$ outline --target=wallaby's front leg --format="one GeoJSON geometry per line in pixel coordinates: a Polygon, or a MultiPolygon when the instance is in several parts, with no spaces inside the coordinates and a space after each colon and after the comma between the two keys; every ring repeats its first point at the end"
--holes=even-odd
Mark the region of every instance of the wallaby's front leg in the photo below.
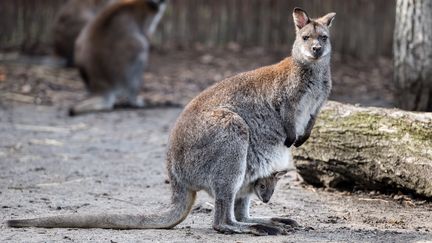
{"type": "Polygon", "coordinates": [[[209,128],[213,133],[206,131],[213,136],[207,138],[210,139],[213,145],[206,150],[207,155],[206,158],[213,158],[207,162],[207,168],[212,171],[207,170],[202,172],[208,174],[206,178],[215,198],[215,204],[213,228],[222,233],[251,233],[257,235],[276,235],[284,233],[284,228],[261,224],[255,224],[239,222],[235,219],[234,211],[234,207],[236,195],[241,188],[246,174],[248,173],[247,168],[247,158],[249,142],[249,127],[239,115],[227,109],[221,109],[213,110],[208,119],[216,119],[217,123],[213,123],[209,128]]]}
{"type": "Polygon", "coordinates": [[[310,137],[312,129],[313,129],[316,119],[316,115],[313,115],[311,114],[303,135],[301,136],[295,141],[294,146],[297,147],[301,146],[304,142],[306,142],[309,137],[310,137]]]}
{"type": "Polygon", "coordinates": [[[286,138],[284,142],[284,145],[289,148],[290,147],[294,144],[297,138],[295,124],[293,117],[287,117],[285,121],[284,129],[286,133],[286,138]]]}
{"type": "Polygon", "coordinates": [[[295,125],[295,121],[294,114],[295,110],[293,106],[288,103],[279,108],[280,110],[280,114],[282,118],[286,135],[285,142],[284,140],[284,145],[289,148],[290,147],[294,144],[297,138],[295,125]]]}
{"type": "Polygon", "coordinates": [[[284,145],[289,148],[290,147],[295,143],[296,139],[296,135],[295,128],[294,124],[288,124],[290,125],[286,125],[286,129],[287,136],[284,142],[284,145]]]}
{"type": "Polygon", "coordinates": [[[255,217],[257,218],[250,217],[249,211],[250,203],[250,198],[248,195],[247,197],[241,198],[237,198],[235,204],[235,215],[237,220],[241,222],[256,224],[262,224],[283,227],[288,227],[292,228],[294,227],[298,227],[299,225],[296,221],[292,220],[293,219],[278,217],[268,218],[263,217],[261,218],[255,217]]]}

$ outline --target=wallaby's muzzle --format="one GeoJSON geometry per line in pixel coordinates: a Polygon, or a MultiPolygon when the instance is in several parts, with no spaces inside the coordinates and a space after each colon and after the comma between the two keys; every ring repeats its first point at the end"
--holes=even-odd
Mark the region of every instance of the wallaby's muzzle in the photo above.
{"type": "Polygon", "coordinates": [[[312,49],[312,53],[314,57],[315,58],[317,59],[321,57],[323,53],[323,50],[321,46],[313,46],[312,49]]]}

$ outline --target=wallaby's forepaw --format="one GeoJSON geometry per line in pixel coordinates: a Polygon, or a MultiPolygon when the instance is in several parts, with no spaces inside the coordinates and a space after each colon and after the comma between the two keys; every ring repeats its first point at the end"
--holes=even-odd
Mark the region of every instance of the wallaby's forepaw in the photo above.
{"type": "Polygon", "coordinates": [[[294,144],[295,140],[295,137],[291,137],[289,136],[285,139],[284,144],[285,146],[289,148],[290,147],[294,144]]]}
{"type": "Polygon", "coordinates": [[[295,147],[299,147],[305,143],[309,137],[310,136],[303,136],[299,137],[295,142],[294,145],[295,147]]]}
{"type": "Polygon", "coordinates": [[[314,126],[316,117],[314,115],[310,115],[310,118],[306,127],[305,130],[304,134],[298,137],[294,144],[295,147],[299,147],[305,143],[309,138],[310,137],[313,126],[314,126]]]}

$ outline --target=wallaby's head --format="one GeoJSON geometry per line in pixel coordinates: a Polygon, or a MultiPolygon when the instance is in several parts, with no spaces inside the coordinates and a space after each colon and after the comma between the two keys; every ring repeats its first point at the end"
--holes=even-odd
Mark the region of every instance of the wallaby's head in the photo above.
{"type": "Polygon", "coordinates": [[[273,194],[278,181],[284,175],[288,172],[284,170],[285,171],[274,172],[271,176],[263,178],[258,179],[255,183],[254,186],[254,190],[258,198],[265,203],[269,202],[273,194]]]}
{"type": "Polygon", "coordinates": [[[151,9],[155,12],[156,12],[160,11],[161,6],[164,6],[166,4],[165,0],[146,0],[147,3],[151,9]]]}
{"type": "Polygon", "coordinates": [[[328,57],[330,56],[331,48],[330,37],[330,33],[329,29],[335,17],[336,13],[329,13],[317,19],[311,19],[305,11],[299,8],[295,8],[293,12],[293,17],[296,30],[296,38],[293,47],[292,54],[293,58],[303,63],[312,63],[328,57]]]}

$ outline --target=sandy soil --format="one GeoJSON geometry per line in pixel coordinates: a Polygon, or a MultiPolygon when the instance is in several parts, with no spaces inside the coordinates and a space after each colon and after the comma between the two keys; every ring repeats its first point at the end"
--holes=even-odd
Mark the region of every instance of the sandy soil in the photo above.
{"type": "MultiPolygon", "coordinates": [[[[66,116],[67,107],[84,95],[75,71],[31,65],[0,63],[0,220],[72,213],[121,212],[152,212],[169,204],[169,185],[165,183],[164,154],[170,128],[182,108],[162,108],[135,110],[119,110],[115,112],[93,114],[72,118],[66,116]]],[[[432,204],[421,200],[401,200],[402,197],[393,197],[360,192],[339,192],[317,189],[303,185],[294,172],[280,181],[271,202],[265,205],[256,200],[252,206],[252,214],[260,216],[288,216],[298,221],[304,227],[284,236],[257,237],[249,235],[225,235],[216,233],[211,227],[213,201],[207,194],[200,193],[194,209],[184,222],[171,230],[129,230],[125,231],[94,229],[12,229],[0,224],[0,242],[164,242],[421,242],[432,241],[432,204]]],[[[153,64],[146,76],[146,84],[142,92],[155,103],[184,104],[198,92],[217,79],[273,61],[276,57],[243,56],[237,53],[224,59],[216,54],[203,54],[195,57],[184,54],[168,58],[178,63],[164,70],[162,65],[169,60],[165,54],[154,55],[153,64]],[[200,64],[190,66],[194,61],[200,64]]],[[[359,71],[354,75],[347,69],[343,69],[338,76],[351,75],[355,87],[360,87],[354,95],[349,95],[336,88],[335,97],[341,100],[350,96],[349,101],[364,103],[372,101],[379,105],[391,105],[390,95],[381,91],[389,85],[384,82],[370,82],[382,76],[380,72],[359,71]],[[359,84],[357,76],[366,75],[366,81],[359,84]]],[[[350,80],[348,76],[340,79],[346,82],[350,80]]]]}

